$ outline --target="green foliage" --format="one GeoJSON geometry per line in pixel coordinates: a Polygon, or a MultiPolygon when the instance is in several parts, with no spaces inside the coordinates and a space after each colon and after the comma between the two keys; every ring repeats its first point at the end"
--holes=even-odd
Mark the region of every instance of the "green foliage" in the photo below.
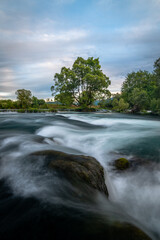
{"type": "Polygon", "coordinates": [[[32,98],[32,106],[33,108],[37,108],[38,106],[38,98],[34,96],[32,98]]]}
{"type": "Polygon", "coordinates": [[[137,72],[133,72],[129,74],[128,74],[125,80],[122,85],[122,96],[125,101],[129,103],[130,107],[131,107],[133,112],[137,112],[149,108],[149,103],[154,96],[157,88],[157,81],[155,75],[155,74],[147,72],[148,71],[141,71],[141,70],[137,72]]]}
{"type": "Polygon", "coordinates": [[[113,108],[112,101],[114,101],[110,98],[106,99],[108,100],[103,100],[99,102],[99,106],[102,108],[107,108],[112,109],[113,108]]]}
{"type": "Polygon", "coordinates": [[[9,99],[7,100],[0,100],[0,109],[16,109],[18,105],[17,101],[13,101],[9,99]]]}
{"type": "Polygon", "coordinates": [[[45,99],[38,99],[38,98],[34,96],[32,98],[32,94],[30,90],[20,89],[16,91],[17,99],[19,100],[15,101],[9,99],[7,100],[0,100],[0,109],[19,109],[18,112],[36,112],[40,109],[48,109],[48,106],[44,100],[45,99]]]}
{"type": "Polygon", "coordinates": [[[118,99],[114,98],[112,102],[112,105],[115,110],[117,107],[119,102],[118,99]]]}
{"type": "Polygon", "coordinates": [[[147,109],[149,106],[149,97],[146,91],[145,90],[137,89],[139,88],[134,88],[132,92],[131,93],[130,97],[129,97],[133,112],[139,112],[141,110],[147,109]]]}
{"type": "Polygon", "coordinates": [[[16,112],[21,113],[25,113],[27,111],[24,109],[18,109],[18,111],[16,112]]]}
{"type": "Polygon", "coordinates": [[[62,105],[69,106],[73,104],[74,100],[72,95],[67,93],[68,92],[63,92],[59,94],[58,93],[55,97],[55,100],[61,103],[62,105]]]}
{"type": "Polygon", "coordinates": [[[27,108],[31,105],[32,101],[32,97],[31,99],[32,94],[30,90],[20,89],[18,90],[17,90],[15,94],[17,95],[17,98],[19,102],[19,104],[21,108],[27,108]]]}
{"type": "Polygon", "coordinates": [[[118,106],[120,112],[123,111],[127,110],[129,108],[129,104],[125,102],[123,98],[122,97],[119,101],[118,106]]]}
{"type": "Polygon", "coordinates": [[[117,99],[119,101],[121,98],[122,97],[120,93],[115,93],[117,94],[113,94],[113,98],[111,99],[117,99]]]}
{"type": "Polygon", "coordinates": [[[135,88],[136,88],[140,90],[144,90],[146,91],[148,96],[151,98],[156,86],[156,80],[154,75],[146,71],[141,71],[141,70],[137,72],[133,72],[127,75],[127,77],[123,83],[122,86],[122,92],[123,98],[127,101],[131,103],[130,100],[130,95],[135,88]]]}
{"type": "Polygon", "coordinates": [[[113,109],[117,111],[122,112],[128,109],[129,105],[129,104],[125,102],[123,98],[120,98],[119,100],[116,98],[114,98],[112,102],[113,109]]]}
{"type": "Polygon", "coordinates": [[[160,58],[158,58],[154,63],[154,71],[155,75],[159,78],[160,81],[160,58]]]}
{"type": "Polygon", "coordinates": [[[69,105],[74,104],[85,107],[90,106],[96,100],[105,98],[110,95],[108,88],[110,81],[108,77],[102,72],[101,67],[99,63],[99,58],[95,59],[91,57],[86,60],[80,57],[78,57],[74,63],[72,69],[64,67],[62,68],[60,73],[56,73],[54,77],[54,86],[50,87],[56,100],[60,101],[63,105],[69,105]]]}
{"type": "Polygon", "coordinates": [[[156,98],[160,98],[160,58],[156,60],[154,64],[154,71],[156,83],[156,87],[154,93],[154,97],[156,98]]]}
{"type": "Polygon", "coordinates": [[[151,100],[150,109],[151,109],[153,113],[160,113],[160,97],[159,99],[155,99],[155,98],[151,100]]]}
{"type": "Polygon", "coordinates": [[[45,105],[46,104],[44,99],[38,99],[38,105],[41,106],[45,105]]]}

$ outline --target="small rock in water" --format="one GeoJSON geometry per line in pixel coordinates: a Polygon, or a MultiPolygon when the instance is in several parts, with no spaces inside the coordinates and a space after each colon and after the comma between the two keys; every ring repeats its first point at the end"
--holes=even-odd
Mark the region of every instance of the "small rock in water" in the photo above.
{"type": "Polygon", "coordinates": [[[116,160],[115,160],[114,164],[117,170],[124,170],[128,169],[130,165],[129,161],[125,158],[120,158],[116,160]]]}

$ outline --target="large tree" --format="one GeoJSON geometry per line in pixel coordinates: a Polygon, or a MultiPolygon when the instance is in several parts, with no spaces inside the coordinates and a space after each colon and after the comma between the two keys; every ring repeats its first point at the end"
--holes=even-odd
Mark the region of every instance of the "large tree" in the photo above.
{"type": "Polygon", "coordinates": [[[55,99],[65,105],[77,104],[80,106],[86,107],[92,104],[95,100],[99,100],[105,98],[110,95],[108,88],[110,81],[108,77],[102,72],[98,57],[95,60],[92,56],[86,60],[79,56],[74,63],[71,69],[70,68],[62,67],[61,72],[55,74],[54,79],[54,85],[50,88],[53,92],[53,96],[55,96],[55,99]]]}
{"type": "Polygon", "coordinates": [[[20,89],[15,92],[15,93],[17,96],[18,101],[20,105],[20,107],[25,108],[27,108],[31,105],[32,101],[32,94],[30,90],[20,89]]]}

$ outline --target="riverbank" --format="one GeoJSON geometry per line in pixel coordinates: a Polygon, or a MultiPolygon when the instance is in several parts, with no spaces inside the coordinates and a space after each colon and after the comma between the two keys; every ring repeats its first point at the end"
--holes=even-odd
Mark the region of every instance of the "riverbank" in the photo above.
{"type": "Polygon", "coordinates": [[[67,113],[73,112],[86,113],[105,113],[119,113],[123,114],[138,115],[151,116],[160,117],[160,114],[158,113],[154,113],[151,111],[144,111],[133,113],[131,110],[120,112],[110,109],[102,109],[97,107],[97,108],[92,107],[92,108],[85,109],[79,108],[68,108],[60,107],[62,108],[58,108],[42,109],[38,109],[34,108],[28,109],[0,109],[0,113],[6,113],[4,112],[11,113],[15,113],[13,112],[20,113],[56,113],[60,112],[67,113]]]}

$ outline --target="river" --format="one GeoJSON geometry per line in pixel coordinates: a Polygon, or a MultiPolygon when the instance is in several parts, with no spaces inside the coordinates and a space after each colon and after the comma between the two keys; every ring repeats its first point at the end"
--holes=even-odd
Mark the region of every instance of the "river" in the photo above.
{"type": "Polygon", "coordinates": [[[42,158],[35,161],[27,157],[32,153],[42,150],[56,150],[68,153],[92,156],[96,158],[105,169],[106,182],[109,192],[109,201],[102,198],[97,199],[97,211],[101,211],[103,215],[112,218],[126,220],[139,226],[155,240],[160,239],[160,141],[160,119],[155,117],[110,113],[55,113],[49,114],[45,113],[37,114],[0,113],[0,120],[0,213],[1,217],[0,222],[0,235],[5,239],[23,239],[42,239],[50,239],[49,231],[53,224],[59,228],[59,224],[55,223],[54,216],[63,214],[58,205],[70,207],[69,206],[74,205],[78,210],[83,208],[83,212],[88,211],[89,206],[81,203],[76,203],[74,199],[64,198],[59,193],[62,189],[62,183],[48,171],[44,167],[44,159],[42,158]],[[142,163],[146,161],[149,163],[140,166],[133,170],[129,170],[122,172],[115,171],[113,164],[114,160],[120,157],[124,157],[130,160],[142,163]]]}

